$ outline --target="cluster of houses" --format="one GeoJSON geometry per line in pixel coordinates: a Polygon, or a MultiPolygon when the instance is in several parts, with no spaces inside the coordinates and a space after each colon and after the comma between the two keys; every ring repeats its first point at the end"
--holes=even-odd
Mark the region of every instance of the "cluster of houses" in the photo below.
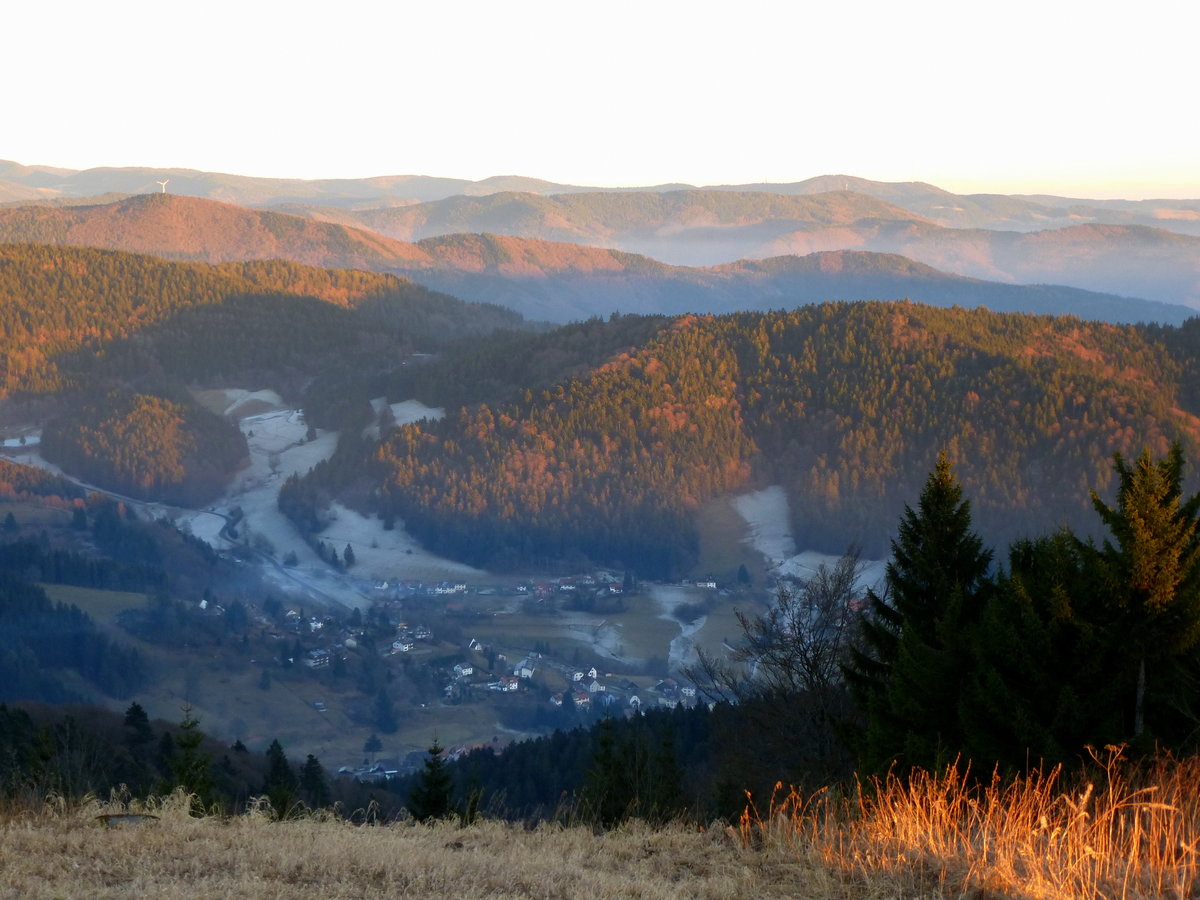
{"type": "MultiPolygon", "coordinates": [[[[652,687],[644,688],[628,678],[613,680],[613,676],[605,674],[606,682],[595,666],[584,670],[558,669],[558,674],[569,682],[566,690],[552,692],[549,702],[557,708],[569,704],[580,710],[588,710],[597,706],[605,707],[622,706],[635,713],[641,711],[647,703],[666,706],[691,705],[697,699],[695,686],[682,684],[670,678],[660,681],[652,687]],[[644,700],[638,693],[653,695],[651,700],[644,700]]],[[[541,653],[531,652],[510,668],[503,654],[497,654],[493,657],[506,673],[485,683],[479,677],[485,674],[472,659],[461,661],[452,668],[453,681],[445,687],[448,695],[474,685],[496,692],[509,693],[528,690],[539,667],[548,665],[541,653]]],[[[488,654],[488,648],[473,638],[466,647],[471,656],[488,654]]]]}
{"type": "Polygon", "coordinates": [[[394,580],[385,580],[370,583],[370,594],[380,600],[402,600],[408,597],[427,597],[466,594],[471,589],[465,581],[444,581],[432,584],[416,581],[394,580]]]}
{"type": "Polygon", "coordinates": [[[433,631],[425,625],[410,626],[406,623],[398,623],[396,634],[391,646],[391,654],[410,652],[414,650],[418,641],[433,641],[433,631]]]}

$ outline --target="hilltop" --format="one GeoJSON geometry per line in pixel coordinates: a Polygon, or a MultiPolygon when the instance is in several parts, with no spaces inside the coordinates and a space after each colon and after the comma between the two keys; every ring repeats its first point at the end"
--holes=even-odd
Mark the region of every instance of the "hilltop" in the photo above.
{"type": "Polygon", "coordinates": [[[212,201],[178,195],[143,194],[88,206],[29,206],[0,209],[0,241],[95,247],[209,262],[280,258],[310,265],[365,269],[377,271],[429,262],[426,256],[410,244],[394,241],[370,232],[212,201]]]}

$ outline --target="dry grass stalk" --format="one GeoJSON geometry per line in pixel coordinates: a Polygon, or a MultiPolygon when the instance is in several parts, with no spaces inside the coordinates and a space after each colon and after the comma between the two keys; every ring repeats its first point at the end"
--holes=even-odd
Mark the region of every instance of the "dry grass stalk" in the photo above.
{"type": "Polygon", "coordinates": [[[1047,900],[1081,900],[1195,897],[1200,889],[1200,758],[1160,758],[1139,769],[1122,761],[1120,748],[1109,747],[1094,772],[1094,779],[1072,788],[1059,768],[1010,781],[995,775],[981,785],[965,769],[952,765],[942,773],[915,772],[905,780],[894,775],[859,786],[853,797],[834,798],[823,793],[810,798],[778,789],[764,817],[749,806],[739,826],[744,847],[784,844],[799,851],[814,850],[829,865],[870,882],[891,876],[906,890],[931,889],[945,896],[985,896],[989,894],[1047,900]]]}

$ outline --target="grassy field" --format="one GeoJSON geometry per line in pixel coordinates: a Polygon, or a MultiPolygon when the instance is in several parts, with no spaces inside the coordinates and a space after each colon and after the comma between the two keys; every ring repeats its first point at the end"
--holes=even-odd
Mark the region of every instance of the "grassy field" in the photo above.
{"type": "Polygon", "coordinates": [[[746,542],[748,528],[745,520],[733,506],[732,498],[724,497],[710,502],[703,507],[697,517],[697,524],[699,535],[699,557],[704,563],[693,573],[693,577],[712,575],[719,578],[733,580],[740,565],[745,565],[756,585],[764,583],[766,572],[763,557],[746,542]]]}
{"type": "Polygon", "coordinates": [[[707,653],[718,656],[725,654],[724,641],[735,645],[741,640],[742,632],[737,617],[737,612],[750,616],[756,615],[765,611],[765,604],[756,593],[744,593],[725,598],[710,608],[704,625],[694,637],[698,647],[707,653]]]}
{"type": "Polygon", "coordinates": [[[127,609],[144,607],[147,595],[140,593],[103,590],[55,584],[40,584],[48,597],[55,602],[75,605],[99,624],[110,626],[114,624],[118,614],[127,609]]]}
{"type": "Polygon", "coordinates": [[[606,833],[586,825],[548,823],[531,828],[483,820],[465,828],[452,821],[423,827],[406,822],[363,826],[361,814],[344,817],[318,814],[276,823],[261,808],[235,817],[192,817],[185,796],[140,805],[51,799],[32,807],[0,806],[0,896],[33,900],[64,897],[259,898],[471,897],[476,898],[796,898],[800,900],[883,900],[887,898],[956,898],[960,900],[1142,900],[1197,897],[1200,877],[1200,760],[1166,758],[1132,768],[1112,749],[1099,754],[1090,769],[1067,778],[1058,769],[1010,781],[973,779],[955,769],[875,782],[848,794],[822,791],[810,798],[781,793],[768,810],[749,810],[734,824],[648,826],[635,820],[606,833]],[[140,824],[108,827],[99,816],[124,811],[153,815],[140,824]]]}
{"type": "Polygon", "coordinates": [[[11,818],[0,826],[0,858],[5,862],[0,896],[26,899],[151,897],[172,900],[236,897],[251,900],[421,897],[520,898],[642,898],[849,898],[836,874],[805,862],[785,847],[749,851],[725,828],[702,831],[681,826],[658,829],[635,823],[600,836],[587,827],[542,826],[533,830],[486,821],[462,830],[453,824],[364,827],[317,817],[277,824],[258,813],[227,819],[189,817],[180,802],[152,808],[158,818],[139,825],[105,828],[95,816],[107,808],[98,804],[11,818]]]}

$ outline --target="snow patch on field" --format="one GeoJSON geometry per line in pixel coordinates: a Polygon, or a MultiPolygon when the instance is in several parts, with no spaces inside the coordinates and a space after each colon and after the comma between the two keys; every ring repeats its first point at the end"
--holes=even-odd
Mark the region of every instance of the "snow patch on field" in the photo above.
{"type": "MultiPolygon", "coordinates": [[[[804,551],[784,561],[775,569],[781,577],[790,577],[802,581],[811,578],[820,566],[824,565],[829,569],[835,568],[841,556],[811,551],[804,551]]],[[[886,568],[886,560],[862,560],[863,567],[858,579],[857,585],[860,591],[869,588],[881,588],[886,568]]]]}
{"type": "Polygon", "coordinates": [[[680,628],[680,634],[670,642],[668,656],[668,670],[672,672],[680,672],[684,667],[698,662],[698,658],[694,636],[703,628],[708,618],[703,614],[690,623],[682,623],[675,618],[674,611],[679,605],[697,600],[694,588],[675,585],[654,584],[649,586],[649,594],[658,603],[660,610],[659,617],[675,622],[680,628]]]}
{"type": "Polygon", "coordinates": [[[749,534],[746,540],[774,566],[794,556],[797,551],[791,531],[788,501],[782,486],[775,485],[762,490],[742,495],[734,499],[734,507],[747,523],[749,534]]]}
{"type": "MultiPolygon", "coordinates": [[[[334,572],[308,545],[277,506],[279,490],[290,476],[304,474],[334,453],[338,433],[316,429],[314,439],[308,439],[309,426],[301,411],[289,408],[274,391],[230,390],[209,393],[209,401],[238,419],[250,452],[250,463],[235,476],[225,496],[207,511],[188,511],[178,517],[177,524],[217,549],[228,550],[241,541],[271,554],[278,563],[293,554],[296,566],[264,566],[264,574],[283,590],[304,592],[352,606],[365,606],[368,600],[355,584],[384,578],[428,581],[483,574],[479,570],[429,554],[397,523],[393,530],[384,530],[382,523],[335,503],[331,510],[333,521],[319,536],[342,556],[347,545],[353,546],[356,563],[346,575],[334,572]],[[237,539],[230,539],[228,527],[237,530],[237,539]]],[[[443,413],[414,400],[390,405],[398,424],[439,416],[443,413]]]]}
{"type": "Polygon", "coordinates": [[[444,418],[445,414],[444,408],[431,408],[416,400],[410,400],[391,404],[390,407],[397,424],[407,424],[424,419],[437,420],[444,418]]]}
{"type": "Polygon", "coordinates": [[[318,536],[342,556],[347,546],[352,547],[355,560],[349,574],[374,580],[407,580],[438,581],[453,577],[480,577],[487,573],[467,565],[444,559],[426,551],[404,530],[399,519],[394,530],[385,530],[380,519],[367,517],[338,503],[333,503],[330,509],[335,520],[318,536]]]}
{"type": "MultiPolygon", "coordinates": [[[[782,486],[775,485],[762,490],[734,498],[734,507],[746,522],[749,530],[748,543],[766,558],[773,572],[779,576],[804,580],[812,576],[821,564],[831,568],[838,563],[840,556],[809,550],[798,551],[791,533],[789,503],[782,486]]],[[[860,588],[871,587],[882,582],[886,561],[878,560],[864,560],[864,568],[859,580],[860,588]]]]}

